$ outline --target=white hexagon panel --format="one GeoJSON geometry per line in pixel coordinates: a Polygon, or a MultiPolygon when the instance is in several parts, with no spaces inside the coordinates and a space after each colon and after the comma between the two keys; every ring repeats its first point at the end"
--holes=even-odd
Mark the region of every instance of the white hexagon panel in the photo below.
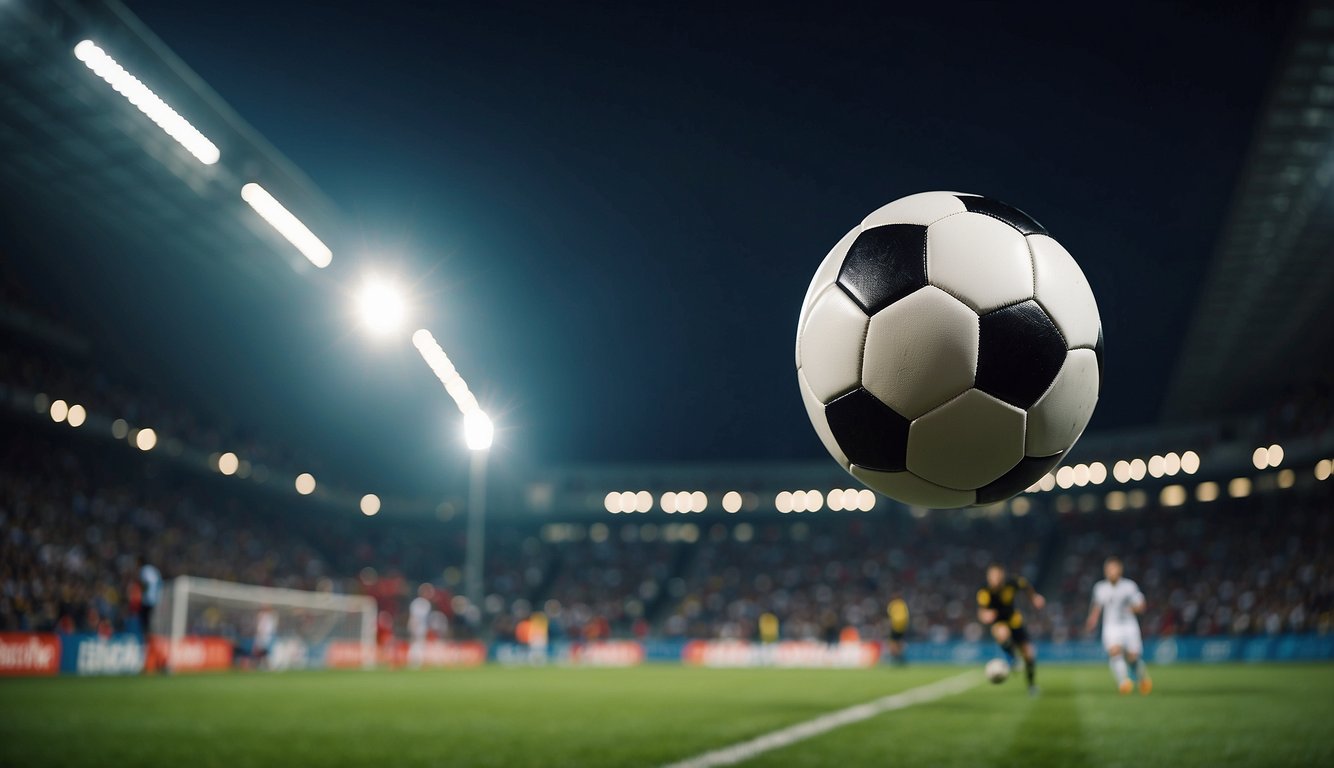
{"type": "Polygon", "coordinates": [[[872,316],[867,333],[862,372],[862,386],[907,419],[913,419],[946,402],[973,386],[977,367],[979,322],[975,312],[945,292],[932,286],[924,286],[872,316]]]}
{"type": "Polygon", "coordinates": [[[1025,415],[1023,411],[978,390],[969,390],[952,401],[914,421],[910,427],[907,452],[907,468],[922,478],[942,486],[959,490],[976,489],[995,481],[1019,463],[1024,456],[1025,415]]]}
{"type": "Polygon", "coordinates": [[[1056,240],[1046,235],[1033,235],[1026,238],[1032,253],[1036,278],[1036,297],[1061,332],[1069,349],[1094,348],[1098,343],[1101,331],[1101,324],[1097,304],[1087,279],[1073,257],[1056,240]]]}
{"type": "MultiPolygon", "coordinates": [[[[855,227],[836,243],[823,260],[809,286],[803,302],[799,318],[797,338],[799,343],[804,325],[811,305],[816,297],[824,290],[834,283],[850,246],[857,238],[861,231],[862,227],[855,227]]],[[[798,348],[797,368],[801,366],[798,348]]]]}
{"type": "Polygon", "coordinates": [[[872,470],[854,465],[850,470],[851,474],[873,489],[908,504],[932,508],[954,508],[972,505],[976,500],[976,492],[972,490],[961,491],[940,486],[923,479],[909,471],[897,472],[887,472],[872,470]]]}
{"type": "Polygon", "coordinates": [[[911,224],[927,226],[948,216],[968,211],[958,193],[939,191],[914,194],[894,201],[874,211],[863,220],[861,229],[891,224],[911,224]]]}
{"type": "Polygon", "coordinates": [[[1033,294],[1033,274],[1031,258],[1026,240],[1015,228],[995,218],[980,213],[964,213],[945,218],[931,225],[927,232],[926,275],[931,284],[940,287],[970,306],[978,313],[984,313],[1031,298],[1033,294]]]}
{"type": "Polygon", "coordinates": [[[1028,412],[1025,452],[1031,456],[1048,456],[1067,450],[1081,435],[1092,415],[1098,396],[1100,377],[1096,355],[1092,349],[1076,349],[1068,352],[1064,363],[1051,386],[1028,412]]]}
{"type": "Polygon", "coordinates": [[[799,365],[811,390],[821,402],[827,402],[837,396],[859,386],[864,342],[868,322],[868,318],[852,299],[836,286],[830,286],[816,298],[807,317],[798,347],[799,365]]]}

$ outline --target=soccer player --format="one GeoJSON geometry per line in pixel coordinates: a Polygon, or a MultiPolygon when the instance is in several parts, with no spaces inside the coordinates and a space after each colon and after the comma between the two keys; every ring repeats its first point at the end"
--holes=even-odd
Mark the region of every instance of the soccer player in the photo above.
{"type": "Polygon", "coordinates": [[[147,674],[155,670],[161,660],[157,659],[151,639],[152,623],[152,615],[160,599],[162,588],[162,577],[160,571],[148,561],[145,555],[141,554],[136,557],[139,568],[137,575],[140,589],[139,617],[141,637],[145,653],[143,673],[147,674]]]}
{"type": "Polygon", "coordinates": [[[1024,577],[1008,577],[1004,566],[998,563],[991,563],[986,569],[986,584],[977,592],[978,618],[981,623],[990,627],[991,633],[1013,667],[1016,645],[1024,659],[1029,695],[1036,695],[1038,690],[1035,681],[1036,653],[1024,623],[1023,615],[1016,607],[1016,599],[1021,591],[1027,594],[1034,609],[1041,610],[1045,605],[1045,600],[1024,577]]]}
{"type": "Polygon", "coordinates": [[[890,626],[888,646],[891,664],[901,666],[905,664],[904,652],[905,646],[904,642],[909,624],[909,613],[907,603],[899,593],[895,593],[887,607],[890,626]]]}
{"type": "Polygon", "coordinates": [[[256,616],[256,626],[251,650],[252,662],[256,667],[269,663],[269,656],[276,638],[278,626],[278,614],[270,605],[262,605],[256,616]]]}
{"type": "Polygon", "coordinates": [[[435,593],[432,584],[424,583],[418,587],[418,596],[412,600],[409,606],[408,628],[410,639],[408,654],[408,663],[411,668],[420,668],[425,661],[426,646],[429,627],[429,619],[432,608],[431,599],[435,593]]]}
{"type": "Polygon", "coordinates": [[[1135,582],[1123,577],[1123,564],[1117,556],[1107,557],[1104,563],[1104,579],[1095,583],[1086,629],[1090,634],[1102,619],[1102,642],[1109,656],[1109,665],[1121,694],[1130,694],[1137,681],[1141,694],[1148,695],[1152,689],[1152,683],[1142,656],[1142,639],[1137,617],[1145,608],[1145,597],[1135,582]]]}
{"type": "Polygon", "coordinates": [[[143,554],[137,557],[139,567],[138,576],[141,593],[139,614],[141,635],[145,643],[147,643],[151,628],[153,610],[159,602],[162,586],[162,577],[159,570],[149,562],[143,554]]]}

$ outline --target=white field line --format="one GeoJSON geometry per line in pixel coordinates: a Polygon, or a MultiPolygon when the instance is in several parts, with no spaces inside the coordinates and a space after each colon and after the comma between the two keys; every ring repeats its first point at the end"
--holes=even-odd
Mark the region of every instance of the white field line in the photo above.
{"type": "Polygon", "coordinates": [[[960,693],[978,684],[982,678],[975,671],[965,673],[840,710],[800,723],[724,748],[707,752],[688,759],[670,764],[663,768],[710,768],[738,763],[768,752],[820,735],[841,727],[869,719],[886,712],[898,710],[960,693]]]}

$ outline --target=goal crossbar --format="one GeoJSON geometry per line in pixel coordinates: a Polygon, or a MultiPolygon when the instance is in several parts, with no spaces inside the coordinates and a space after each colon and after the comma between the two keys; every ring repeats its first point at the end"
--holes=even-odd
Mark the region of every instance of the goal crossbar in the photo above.
{"type": "Polygon", "coordinates": [[[377,607],[374,598],[367,596],[358,596],[244,584],[191,576],[179,576],[173,580],[170,591],[170,636],[172,647],[176,647],[187,634],[191,598],[213,599],[241,603],[315,611],[325,611],[346,616],[355,615],[360,617],[359,640],[362,650],[362,664],[366,667],[375,666],[375,652],[377,607]]]}

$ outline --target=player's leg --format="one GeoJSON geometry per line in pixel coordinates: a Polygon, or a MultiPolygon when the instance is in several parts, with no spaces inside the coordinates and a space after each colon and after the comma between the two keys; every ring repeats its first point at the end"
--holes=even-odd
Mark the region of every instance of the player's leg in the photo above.
{"type": "Polygon", "coordinates": [[[1132,689],[1134,684],[1130,681],[1127,663],[1122,646],[1114,643],[1107,646],[1107,650],[1109,657],[1109,666],[1118,689],[1122,694],[1129,693],[1132,689]]]}
{"type": "Polygon", "coordinates": [[[1026,679],[1030,694],[1036,694],[1037,690],[1036,681],[1036,649],[1029,636],[1026,627],[1021,626],[1012,630],[1012,641],[1018,645],[1024,662],[1026,679]]]}
{"type": "Polygon", "coordinates": [[[1152,690],[1152,680],[1148,673],[1147,666],[1143,658],[1141,637],[1137,627],[1131,632],[1127,632],[1126,643],[1126,657],[1142,695],[1148,695],[1152,690]]]}
{"type": "Polygon", "coordinates": [[[1109,665],[1118,689],[1122,694],[1126,694],[1133,690],[1133,683],[1129,678],[1129,671],[1125,654],[1127,638],[1122,627],[1104,622],[1102,636],[1103,644],[1109,656],[1109,665]]]}
{"type": "Polygon", "coordinates": [[[992,623],[991,630],[992,636],[1006,656],[1009,663],[1013,666],[1015,659],[1014,647],[1012,633],[1009,626],[1000,622],[992,623]]]}

